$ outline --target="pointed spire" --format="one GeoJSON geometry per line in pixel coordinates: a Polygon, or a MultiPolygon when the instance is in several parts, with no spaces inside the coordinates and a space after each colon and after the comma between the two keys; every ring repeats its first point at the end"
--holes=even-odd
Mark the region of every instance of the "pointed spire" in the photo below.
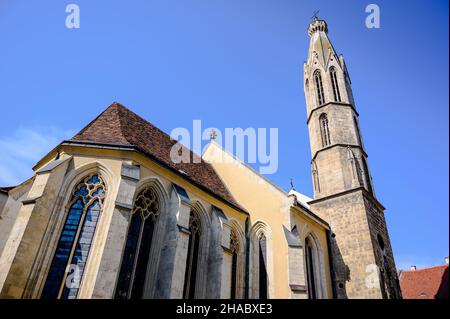
{"type": "Polygon", "coordinates": [[[325,20],[322,20],[316,17],[315,16],[313,20],[309,25],[308,30],[308,34],[310,38],[310,41],[307,64],[315,68],[320,64],[326,70],[330,59],[334,57],[337,61],[338,57],[328,37],[328,26],[325,20]]]}

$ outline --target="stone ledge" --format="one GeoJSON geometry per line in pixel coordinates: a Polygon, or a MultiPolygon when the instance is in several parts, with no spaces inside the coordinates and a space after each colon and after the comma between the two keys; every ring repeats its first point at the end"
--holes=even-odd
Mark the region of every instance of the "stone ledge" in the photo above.
{"type": "Polygon", "coordinates": [[[115,204],[117,208],[125,210],[130,211],[133,209],[133,206],[125,203],[123,203],[116,201],[115,204]]]}
{"type": "Polygon", "coordinates": [[[370,193],[362,186],[359,187],[333,194],[323,197],[309,201],[308,204],[311,205],[334,198],[344,195],[350,194],[355,192],[360,191],[369,199],[375,204],[383,211],[385,210],[385,207],[370,193]]]}
{"type": "Polygon", "coordinates": [[[22,204],[25,205],[35,204],[38,199],[42,197],[43,196],[38,196],[36,197],[28,198],[22,201],[22,204]]]}
{"type": "Polygon", "coordinates": [[[312,116],[316,111],[321,109],[329,105],[336,105],[340,106],[349,107],[354,111],[357,116],[359,116],[359,113],[358,113],[353,105],[348,103],[337,102],[331,101],[333,102],[328,102],[319,106],[312,110],[311,111],[309,114],[306,122],[307,124],[308,125],[312,116]]]}
{"type": "Polygon", "coordinates": [[[295,292],[302,292],[306,293],[307,291],[307,289],[305,285],[301,285],[291,284],[289,285],[291,290],[295,292]]]}

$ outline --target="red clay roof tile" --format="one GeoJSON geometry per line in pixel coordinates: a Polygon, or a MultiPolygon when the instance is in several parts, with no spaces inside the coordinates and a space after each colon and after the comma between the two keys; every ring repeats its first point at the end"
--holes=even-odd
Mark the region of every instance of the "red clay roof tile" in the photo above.
{"type": "MultiPolygon", "coordinates": [[[[132,146],[152,157],[167,167],[179,173],[185,172],[188,178],[208,191],[233,205],[240,210],[245,211],[235,200],[221,180],[212,166],[202,160],[200,163],[174,163],[170,157],[170,151],[173,145],[177,143],[170,136],[139,116],[134,113],[119,103],[114,103],[102,113],[94,120],[73,137],[70,141],[110,144],[125,146],[132,146]]],[[[188,149],[191,159],[199,156],[188,149]]]]}
{"type": "Polygon", "coordinates": [[[400,277],[400,283],[402,294],[404,299],[448,299],[449,295],[449,274],[448,265],[444,265],[440,266],[432,267],[418,270],[402,271],[400,277]]]}

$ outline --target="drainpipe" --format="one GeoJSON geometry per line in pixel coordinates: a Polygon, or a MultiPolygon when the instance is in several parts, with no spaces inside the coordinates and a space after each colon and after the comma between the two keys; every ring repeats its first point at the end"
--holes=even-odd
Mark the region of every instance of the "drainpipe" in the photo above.
{"type": "Polygon", "coordinates": [[[244,295],[244,299],[249,299],[249,265],[250,245],[250,222],[248,217],[246,218],[245,227],[245,236],[246,240],[245,257],[245,275],[244,282],[245,280],[244,295]]]}
{"type": "Polygon", "coordinates": [[[337,290],[334,270],[333,269],[333,257],[332,253],[331,244],[332,244],[330,239],[331,237],[331,232],[330,230],[326,230],[326,234],[328,250],[328,257],[330,273],[331,277],[332,291],[332,299],[333,299],[337,298],[338,294],[337,295],[337,290]]]}

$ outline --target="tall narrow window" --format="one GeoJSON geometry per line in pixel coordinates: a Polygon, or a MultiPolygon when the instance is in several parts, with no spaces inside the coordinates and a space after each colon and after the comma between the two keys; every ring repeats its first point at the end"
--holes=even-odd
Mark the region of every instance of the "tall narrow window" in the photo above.
{"type": "Polygon", "coordinates": [[[157,219],[160,213],[160,205],[155,191],[150,187],[140,192],[135,200],[125,246],[115,294],[115,299],[139,299],[143,298],[144,292],[144,285],[146,280],[153,235],[157,219]]]}
{"type": "Polygon", "coordinates": [[[230,248],[232,255],[231,276],[230,298],[232,299],[236,299],[238,295],[237,289],[238,285],[238,264],[239,248],[240,246],[239,241],[237,235],[234,230],[231,230],[230,239],[230,248]]]}
{"type": "Polygon", "coordinates": [[[320,70],[316,70],[314,74],[314,79],[316,87],[317,95],[318,106],[319,106],[325,103],[325,100],[323,86],[320,70]]]}
{"type": "Polygon", "coordinates": [[[197,269],[199,254],[199,249],[201,230],[201,225],[197,214],[192,210],[190,214],[189,227],[190,234],[189,238],[188,251],[186,263],[186,268],[184,286],[184,290],[183,295],[185,299],[195,299],[195,293],[197,273],[197,269]]]}
{"type": "Polygon", "coordinates": [[[373,194],[372,184],[371,183],[371,179],[367,162],[364,156],[362,156],[363,167],[367,190],[369,191],[369,193],[373,194]]]}
{"type": "Polygon", "coordinates": [[[354,107],[354,100],[351,87],[351,82],[349,76],[347,72],[344,72],[345,86],[347,92],[348,100],[349,98],[349,103],[353,105],[354,107]]]}
{"type": "Polygon", "coordinates": [[[336,69],[333,67],[331,67],[330,70],[330,75],[332,84],[334,99],[337,102],[341,102],[341,97],[340,95],[338,83],[336,69]]]}
{"type": "Polygon", "coordinates": [[[331,144],[331,141],[329,131],[329,124],[328,119],[326,114],[322,114],[319,119],[320,123],[321,134],[322,140],[322,146],[325,147],[331,144]]]}
{"type": "Polygon", "coordinates": [[[268,298],[268,294],[267,261],[267,242],[266,238],[263,233],[259,240],[259,298],[262,299],[266,299],[268,298]]]}
{"type": "Polygon", "coordinates": [[[309,299],[316,299],[317,297],[316,289],[315,268],[313,249],[309,238],[306,238],[305,243],[306,257],[307,275],[308,291],[308,295],[309,299]]]}
{"type": "Polygon", "coordinates": [[[100,176],[95,174],[87,177],[80,183],[76,187],[72,194],[65,223],[57,245],[56,251],[45,282],[41,298],[46,299],[76,299],[89,254],[98,220],[101,212],[106,190],[103,180],[100,176]]]}
{"type": "Polygon", "coordinates": [[[362,142],[359,126],[357,120],[355,116],[353,116],[354,127],[355,129],[355,134],[357,139],[357,143],[358,142],[360,146],[362,146],[362,142]]]}

